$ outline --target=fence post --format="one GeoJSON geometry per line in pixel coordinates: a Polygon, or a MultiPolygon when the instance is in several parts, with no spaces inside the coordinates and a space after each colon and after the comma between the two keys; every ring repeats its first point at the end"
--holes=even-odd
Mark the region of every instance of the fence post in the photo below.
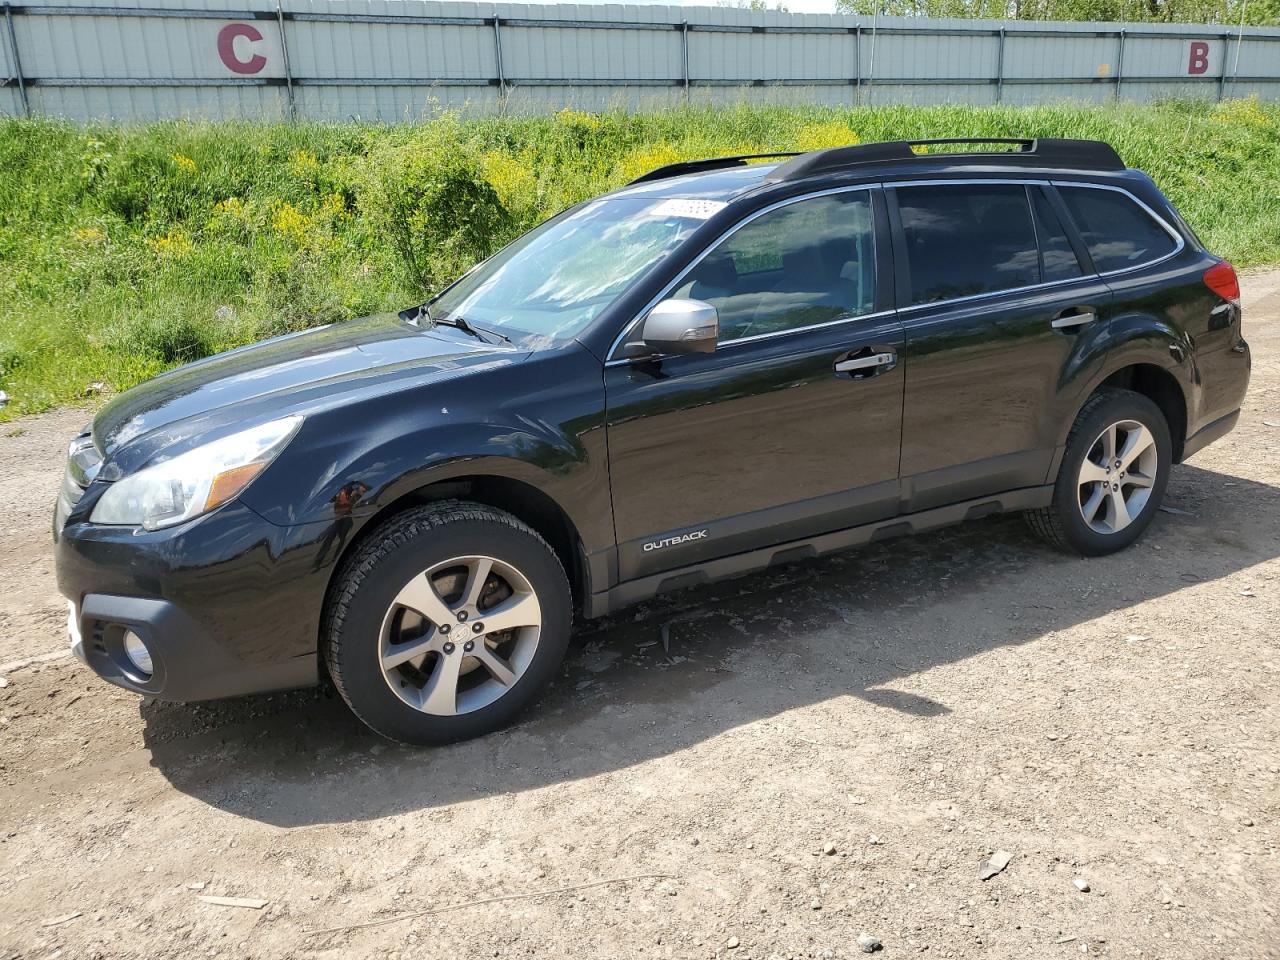
{"type": "Polygon", "coordinates": [[[874,83],[875,71],[874,73],[875,65],[876,41],[878,20],[878,14],[880,7],[878,3],[873,13],[873,19],[871,39],[871,44],[867,82],[868,88],[866,96],[867,101],[871,101],[874,95],[872,88],[874,83]]]}
{"type": "Polygon", "coordinates": [[[495,9],[493,16],[495,51],[499,101],[499,112],[505,112],[507,91],[507,87],[504,68],[500,28],[500,19],[498,13],[495,9]]]}
{"type": "Polygon", "coordinates": [[[20,100],[24,116],[29,117],[31,113],[25,83],[25,79],[22,71],[10,4],[5,1],[4,8],[10,52],[18,87],[20,100]]]}
{"type": "Polygon", "coordinates": [[[854,37],[854,105],[860,105],[862,100],[861,63],[861,25],[860,23],[852,29],[854,37]]]}
{"type": "Polygon", "coordinates": [[[296,107],[293,82],[281,0],[277,0],[276,6],[277,20],[280,38],[285,74],[287,96],[288,116],[291,121],[296,119],[296,107]]]}
{"type": "Polygon", "coordinates": [[[1219,36],[1223,43],[1223,55],[1221,68],[1217,86],[1217,99],[1220,103],[1225,97],[1225,91],[1227,79],[1227,62],[1231,36],[1229,32],[1224,32],[1219,36]]]}
{"type": "MultiPolygon", "coordinates": [[[[1235,55],[1231,78],[1232,92],[1234,96],[1239,70],[1239,66],[1243,36],[1244,19],[1245,13],[1244,7],[1242,4],[1241,19],[1238,29],[1235,55]]],[[[1226,65],[1225,50],[1224,51],[1224,62],[1223,69],[1225,74],[1226,65]]],[[[1225,82],[1223,88],[1225,95],[1225,82]]]]}
{"type": "Polygon", "coordinates": [[[1006,29],[1002,26],[999,31],[998,38],[996,92],[996,103],[1002,102],[1003,88],[1006,33],[1006,29]]]}
{"type": "Polygon", "coordinates": [[[690,100],[690,69],[688,36],[689,32],[688,24],[687,20],[682,20],[681,25],[683,73],[683,83],[685,103],[688,107],[690,100]]]}
{"type": "Polygon", "coordinates": [[[1119,42],[1117,60],[1115,95],[1117,101],[1121,100],[1122,92],[1123,68],[1126,32],[1124,27],[1121,27],[1119,34],[1119,42]]]}

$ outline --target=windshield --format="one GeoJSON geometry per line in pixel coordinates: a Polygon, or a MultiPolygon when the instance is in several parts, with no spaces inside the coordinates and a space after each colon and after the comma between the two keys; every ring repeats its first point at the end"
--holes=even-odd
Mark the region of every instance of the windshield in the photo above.
{"type": "Polygon", "coordinates": [[[464,276],[429,305],[432,319],[444,321],[460,318],[479,327],[556,338],[573,337],[708,218],[724,206],[723,202],[693,199],[617,198],[592,201],[536,228],[464,276]]]}

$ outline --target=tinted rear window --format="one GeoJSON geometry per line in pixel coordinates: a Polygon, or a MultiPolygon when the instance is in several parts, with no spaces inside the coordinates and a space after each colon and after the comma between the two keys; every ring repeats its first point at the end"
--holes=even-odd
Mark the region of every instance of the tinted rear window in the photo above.
{"type": "Polygon", "coordinates": [[[1020,185],[988,184],[951,184],[934,186],[900,187],[897,191],[911,281],[911,303],[919,304],[1033,285],[1040,282],[1039,255],[1025,188],[1020,185]]]}
{"type": "Polygon", "coordinates": [[[1098,272],[1106,272],[1128,268],[1166,256],[1175,249],[1175,240],[1145,209],[1127,195],[1116,190],[1060,186],[1059,191],[1086,244],[1098,272]]]}

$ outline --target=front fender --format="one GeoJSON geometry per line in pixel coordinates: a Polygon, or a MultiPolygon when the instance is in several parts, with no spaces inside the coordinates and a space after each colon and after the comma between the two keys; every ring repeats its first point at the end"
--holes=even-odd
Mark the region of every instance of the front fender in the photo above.
{"type": "Polygon", "coordinates": [[[612,522],[604,432],[603,387],[599,362],[582,348],[526,362],[516,371],[461,377],[446,385],[361,401],[309,419],[285,453],[243,494],[246,503],[270,522],[281,525],[338,523],[351,531],[403,497],[429,484],[466,476],[492,476],[525,482],[546,494],[563,509],[589,550],[612,544],[612,522]]]}

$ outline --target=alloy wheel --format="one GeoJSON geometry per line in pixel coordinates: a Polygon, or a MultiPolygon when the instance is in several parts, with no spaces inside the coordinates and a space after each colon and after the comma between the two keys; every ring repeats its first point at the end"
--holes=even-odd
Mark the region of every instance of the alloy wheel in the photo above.
{"type": "Polygon", "coordinates": [[[486,556],[465,556],[438,563],[417,575],[401,588],[384,617],[378,648],[381,671],[392,691],[408,706],[431,715],[452,716],[473,712],[496,701],[515,685],[531,663],[542,633],[542,613],[537,596],[527,577],[511,564],[486,556]]]}
{"type": "Polygon", "coordinates": [[[1114,534],[1126,528],[1145,510],[1155,482],[1159,461],[1158,449],[1154,435],[1145,425],[1133,420],[1123,420],[1108,426],[1095,440],[1081,465],[1078,481],[1078,503],[1085,523],[1099,534],[1114,534]]]}

